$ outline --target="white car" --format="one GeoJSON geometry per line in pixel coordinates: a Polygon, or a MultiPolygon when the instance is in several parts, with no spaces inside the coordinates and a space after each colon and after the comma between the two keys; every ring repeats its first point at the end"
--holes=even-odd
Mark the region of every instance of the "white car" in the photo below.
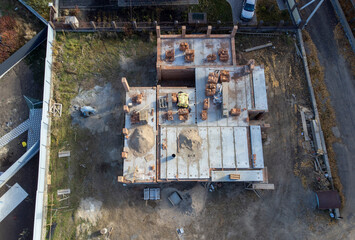
{"type": "Polygon", "coordinates": [[[243,6],[241,14],[241,19],[244,21],[249,21],[253,18],[255,10],[255,1],[257,0],[245,0],[243,6]]]}

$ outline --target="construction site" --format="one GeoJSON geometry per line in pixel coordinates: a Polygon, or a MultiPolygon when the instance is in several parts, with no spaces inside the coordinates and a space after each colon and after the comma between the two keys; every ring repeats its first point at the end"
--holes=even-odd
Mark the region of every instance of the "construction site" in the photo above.
{"type": "Polygon", "coordinates": [[[307,3],[300,9],[293,0],[277,2],[277,13],[271,13],[273,2],[260,0],[257,15],[280,20],[275,26],[257,20],[255,14],[250,23],[238,21],[244,5],[231,1],[132,1],[106,1],[106,5],[97,1],[62,1],[42,5],[47,15],[39,14],[30,6],[20,0],[21,5],[38,18],[46,27],[11,56],[4,57],[4,64],[0,65],[0,91],[7,99],[16,94],[16,102],[22,102],[18,112],[15,100],[1,101],[0,176],[0,236],[19,236],[15,239],[210,239],[353,239],[355,232],[341,184],[332,147],[338,144],[333,134],[338,136],[334,112],[329,103],[329,95],[323,81],[323,70],[317,57],[317,51],[307,31],[302,31],[314,13],[304,22],[299,11],[311,4],[307,3]],[[171,22],[160,21],[159,16],[170,21],[175,7],[185,15],[171,22]],[[28,66],[20,62],[37,46],[42,46],[27,57],[28,66]],[[233,19],[233,23],[219,21],[225,8],[225,19],[233,19]],[[33,80],[44,77],[43,86],[33,80]],[[161,15],[160,10],[167,6],[168,11],[161,15]],[[120,18],[130,18],[132,22],[125,22],[120,18]],[[38,169],[35,176],[28,176],[38,169]]]}
{"type": "MultiPolygon", "coordinates": [[[[268,185],[267,169],[264,165],[262,145],[262,129],[269,125],[259,121],[268,110],[265,77],[263,66],[255,66],[255,60],[251,59],[247,65],[236,65],[234,36],[236,29],[229,35],[189,35],[161,35],[158,28],[157,51],[157,70],[158,86],[150,88],[130,87],[127,79],[123,78],[122,83],[126,93],[126,103],[124,107],[125,114],[124,145],[122,156],[124,160],[123,177],[118,177],[118,181],[125,183],[150,183],[174,181],[248,182],[264,183],[266,188],[273,188],[273,185],[268,185]]],[[[262,183],[258,187],[263,188],[262,183]]]]}
{"type": "Polygon", "coordinates": [[[52,118],[50,155],[51,159],[49,175],[51,183],[48,187],[47,233],[55,239],[73,236],[78,239],[100,239],[103,235],[99,232],[106,229],[111,239],[167,239],[182,238],[189,239],[217,237],[228,239],[244,236],[258,238],[265,229],[257,227],[265,221],[272,222],[266,236],[287,237],[290,231],[315,240],[320,231],[317,225],[328,229],[328,217],[320,211],[314,212],[316,205],[313,191],[331,188],[326,179],[320,180],[313,172],[312,148],[305,139],[300,111],[309,119],[313,118],[301,61],[295,57],[294,37],[284,35],[269,37],[253,37],[253,43],[248,35],[236,35],[237,27],[228,34],[193,34],[163,35],[157,27],[156,36],[123,37],[123,41],[118,41],[116,36],[101,36],[94,34],[57,34],[53,51],[54,59],[53,79],[54,83],[53,101],[63,104],[62,115],[52,118]],[[259,44],[270,44],[270,40],[274,46],[248,52],[244,50],[259,44]],[[297,220],[297,228],[283,229],[278,226],[290,224],[297,220]],[[93,54],[97,50],[104,47],[105,51],[93,54]],[[82,49],[86,49],[85,54],[78,56],[82,49]],[[313,223],[315,213],[318,223],[313,223]]]}

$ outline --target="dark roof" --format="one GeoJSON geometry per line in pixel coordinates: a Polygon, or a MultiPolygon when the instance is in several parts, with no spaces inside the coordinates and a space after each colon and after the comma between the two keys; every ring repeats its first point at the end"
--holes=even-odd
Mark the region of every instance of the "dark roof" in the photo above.
{"type": "Polygon", "coordinates": [[[320,191],[316,192],[317,204],[319,209],[332,209],[339,208],[341,207],[341,203],[339,194],[337,191],[331,190],[329,191],[320,191]]]}

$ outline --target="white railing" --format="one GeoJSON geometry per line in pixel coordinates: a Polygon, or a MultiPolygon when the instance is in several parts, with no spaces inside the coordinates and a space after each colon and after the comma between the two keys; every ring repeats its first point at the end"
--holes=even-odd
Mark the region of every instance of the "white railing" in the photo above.
{"type": "Polygon", "coordinates": [[[43,94],[43,105],[41,125],[40,142],[39,166],[38,173],[38,179],[36,197],[35,214],[34,219],[33,240],[39,240],[44,239],[46,231],[45,229],[46,223],[47,207],[47,176],[49,164],[50,131],[50,114],[49,116],[51,94],[52,86],[52,48],[55,35],[55,32],[52,27],[48,25],[47,41],[45,65],[44,87],[43,94]]]}

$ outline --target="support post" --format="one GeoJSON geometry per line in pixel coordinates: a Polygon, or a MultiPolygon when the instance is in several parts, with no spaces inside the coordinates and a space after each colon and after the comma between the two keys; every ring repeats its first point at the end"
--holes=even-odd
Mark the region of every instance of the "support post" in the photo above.
{"type": "Polygon", "coordinates": [[[233,29],[230,36],[232,38],[234,38],[237,31],[238,27],[237,25],[234,25],[233,29]]]}
{"type": "Polygon", "coordinates": [[[130,89],[129,85],[125,77],[122,77],[121,81],[124,88],[127,93],[128,91],[129,93],[130,89]]]}
{"type": "Polygon", "coordinates": [[[96,26],[94,22],[92,21],[90,21],[91,26],[96,30],[96,26]]]}
{"type": "Polygon", "coordinates": [[[182,26],[182,38],[185,38],[186,34],[186,26],[182,26]]]}
{"type": "Polygon", "coordinates": [[[160,38],[161,35],[160,26],[156,26],[156,30],[157,38],[160,38]]]}
{"type": "Polygon", "coordinates": [[[114,29],[117,29],[117,26],[115,21],[112,21],[111,24],[114,29]]]}
{"type": "Polygon", "coordinates": [[[137,29],[137,25],[136,21],[133,21],[132,24],[133,29],[137,29]]]}
{"type": "Polygon", "coordinates": [[[212,28],[212,26],[208,26],[207,31],[207,38],[209,38],[211,34],[212,28]]]}

